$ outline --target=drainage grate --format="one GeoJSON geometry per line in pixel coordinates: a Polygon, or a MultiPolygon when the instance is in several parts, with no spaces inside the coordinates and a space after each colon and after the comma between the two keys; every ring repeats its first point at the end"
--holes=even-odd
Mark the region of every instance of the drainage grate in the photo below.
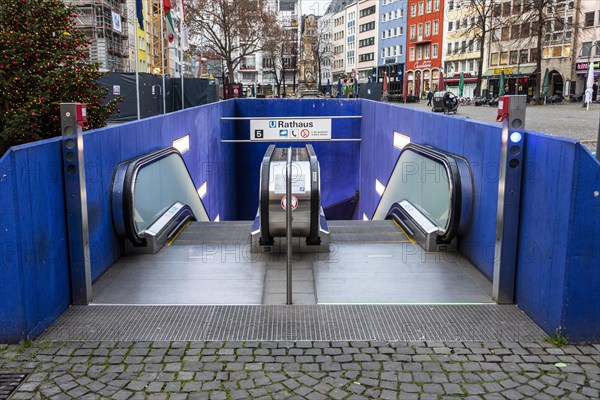
{"type": "Polygon", "coordinates": [[[275,340],[393,340],[477,341],[495,340],[506,341],[529,341],[542,340],[544,332],[538,327],[515,306],[490,305],[327,305],[285,306],[281,305],[257,306],[73,306],[43,335],[43,339],[92,341],[99,340],[275,340]]]}
{"type": "Polygon", "coordinates": [[[18,387],[24,380],[28,374],[26,373],[0,373],[0,400],[6,400],[18,387]]]}

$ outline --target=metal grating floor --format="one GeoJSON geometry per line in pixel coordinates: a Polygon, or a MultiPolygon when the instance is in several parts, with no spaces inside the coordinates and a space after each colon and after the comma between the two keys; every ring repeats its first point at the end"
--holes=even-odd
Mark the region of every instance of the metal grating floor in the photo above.
{"type": "Polygon", "coordinates": [[[28,375],[27,373],[0,373],[0,400],[5,400],[9,398],[11,394],[15,391],[28,375]]]}
{"type": "Polygon", "coordinates": [[[487,305],[319,305],[287,306],[283,305],[259,306],[72,306],[41,337],[46,340],[100,341],[128,340],[145,341],[204,340],[237,340],[254,341],[277,340],[310,341],[335,340],[396,340],[417,341],[424,340],[447,341],[529,341],[540,340],[545,337],[545,333],[515,306],[485,304],[487,305]]]}

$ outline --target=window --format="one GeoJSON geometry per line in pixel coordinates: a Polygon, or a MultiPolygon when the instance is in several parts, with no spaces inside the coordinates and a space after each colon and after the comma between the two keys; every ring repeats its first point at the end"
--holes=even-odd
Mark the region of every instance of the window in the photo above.
{"type": "Polygon", "coordinates": [[[359,47],[364,47],[374,45],[374,37],[370,37],[372,38],[362,39],[359,42],[359,47]]]}
{"type": "Polygon", "coordinates": [[[586,27],[590,27],[594,25],[595,13],[593,12],[589,12],[584,14],[584,26],[586,27]]]}
{"type": "Polygon", "coordinates": [[[363,54],[359,55],[359,62],[366,62],[374,60],[374,53],[366,53],[368,54],[363,54]]]}
{"type": "Polygon", "coordinates": [[[439,33],[439,20],[435,20],[433,23],[433,34],[436,35],[439,33]]]}
{"type": "Polygon", "coordinates": [[[423,15],[424,11],[424,3],[421,1],[418,5],[418,15],[423,15]]]}
{"type": "Polygon", "coordinates": [[[529,23],[525,23],[521,25],[520,33],[520,37],[523,38],[528,38],[530,35],[530,25],[529,23]]]}
{"type": "Polygon", "coordinates": [[[372,6],[361,10],[360,9],[360,14],[359,12],[360,17],[363,17],[374,14],[375,12],[375,5],[372,6]]]}
{"type": "Polygon", "coordinates": [[[509,63],[514,65],[518,63],[518,51],[510,51],[509,59],[509,63]]]}
{"type": "Polygon", "coordinates": [[[509,16],[511,11],[511,6],[510,2],[506,2],[502,4],[502,16],[509,16]]]}
{"type": "Polygon", "coordinates": [[[397,45],[398,53],[398,55],[402,55],[403,53],[403,46],[401,45],[397,45]]]}
{"type": "Polygon", "coordinates": [[[373,20],[372,22],[366,23],[359,26],[359,32],[363,32],[375,29],[375,23],[373,20]]]}
{"type": "Polygon", "coordinates": [[[511,38],[512,40],[517,39],[520,37],[520,25],[513,25],[511,28],[511,38]]]}
{"type": "Polygon", "coordinates": [[[416,4],[412,4],[411,7],[411,16],[414,17],[416,16],[416,4]]]}
{"type": "Polygon", "coordinates": [[[521,0],[513,0],[513,4],[512,13],[514,15],[519,14],[521,11],[521,0]]]}
{"type": "Polygon", "coordinates": [[[422,47],[418,46],[420,47],[417,47],[417,60],[421,60],[422,58],[422,47]]]}
{"type": "Polygon", "coordinates": [[[434,0],[434,9],[435,11],[439,11],[440,7],[440,0],[434,0]]]}
{"type": "Polygon", "coordinates": [[[528,50],[526,49],[522,50],[520,50],[519,57],[519,63],[528,63],[528,50]]]}
{"type": "Polygon", "coordinates": [[[432,11],[432,0],[427,0],[426,7],[426,13],[431,13],[432,11]]]}
{"type": "Polygon", "coordinates": [[[508,52],[501,52],[500,57],[500,65],[507,65],[508,63],[508,52]]]}
{"type": "Polygon", "coordinates": [[[537,60],[538,56],[538,52],[536,48],[532,48],[531,50],[530,48],[530,60],[534,61],[537,60]]]}
{"type": "Polygon", "coordinates": [[[426,37],[431,36],[431,24],[430,22],[426,22],[425,27],[425,35],[426,37]]]}
{"type": "Polygon", "coordinates": [[[447,52],[447,54],[450,54],[448,55],[452,54],[452,43],[448,43],[447,52]]]}
{"type": "Polygon", "coordinates": [[[497,53],[491,53],[490,61],[490,65],[495,66],[497,66],[499,63],[499,54],[497,53]]]}
{"type": "Polygon", "coordinates": [[[510,28],[508,27],[503,27],[501,30],[501,40],[506,41],[504,40],[509,40],[509,34],[510,28]]]}
{"type": "Polygon", "coordinates": [[[412,46],[409,50],[409,59],[410,61],[414,61],[415,59],[415,48],[413,47],[412,46]]]}
{"type": "Polygon", "coordinates": [[[474,62],[475,61],[471,60],[469,62],[469,70],[472,71],[474,70],[474,62]]]}
{"type": "Polygon", "coordinates": [[[401,26],[399,28],[399,35],[403,35],[404,34],[403,32],[403,28],[405,27],[401,26]]]}
{"type": "Polygon", "coordinates": [[[438,44],[433,44],[432,47],[432,58],[438,58],[438,44]]]}
{"type": "Polygon", "coordinates": [[[382,39],[385,39],[386,37],[386,31],[384,31],[386,30],[382,31],[382,39]]]}
{"type": "Polygon", "coordinates": [[[414,40],[416,36],[415,35],[415,25],[411,25],[410,28],[410,39],[414,40]]]}
{"type": "Polygon", "coordinates": [[[453,23],[451,20],[448,24],[448,30],[449,32],[453,30],[453,23]]]}
{"type": "Polygon", "coordinates": [[[430,57],[430,46],[428,45],[427,44],[424,48],[424,57],[425,59],[429,59],[430,57]]]}
{"type": "Polygon", "coordinates": [[[423,26],[422,24],[418,24],[417,31],[418,40],[422,40],[423,32],[423,26]]]}

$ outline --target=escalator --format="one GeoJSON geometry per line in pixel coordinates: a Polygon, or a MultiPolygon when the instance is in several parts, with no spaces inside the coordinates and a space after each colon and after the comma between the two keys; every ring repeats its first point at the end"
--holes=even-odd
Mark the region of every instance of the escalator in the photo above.
{"type": "Polygon", "coordinates": [[[180,153],[175,148],[168,148],[121,163],[117,166],[113,181],[112,197],[111,201],[114,226],[118,236],[126,241],[126,253],[156,253],[188,223],[192,221],[209,221],[208,215],[180,153]]]}
{"type": "Polygon", "coordinates": [[[408,235],[427,251],[444,250],[456,250],[457,239],[466,233],[470,224],[473,207],[473,185],[470,167],[466,160],[461,157],[443,152],[430,147],[409,143],[402,151],[374,214],[373,220],[390,219],[398,223],[408,235]]]}

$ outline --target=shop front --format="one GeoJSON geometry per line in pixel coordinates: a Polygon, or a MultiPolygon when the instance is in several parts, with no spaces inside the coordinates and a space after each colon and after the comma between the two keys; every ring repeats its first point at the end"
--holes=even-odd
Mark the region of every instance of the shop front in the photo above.
{"type": "MultiPolygon", "coordinates": [[[[471,98],[475,97],[475,91],[477,82],[477,78],[475,74],[468,72],[463,73],[464,80],[463,93],[463,97],[467,97],[471,98]]],[[[450,91],[458,96],[459,90],[460,77],[460,73],[455,73],[446,77],[444,81],[446,86],[446,90],[450,91]]]]}
{"type": "MultiPolygon", "coordinates": [[[[576,62],[576,68],[577,80],[571,84],[575,86],[570,89],[571,94],[577,95],[581,95],[586,91],[587,78],[589,67],[589,62],[576,62]]],[[[597,89],[600,82],[600,61],[594,61],[594,84],[596,88],[593,93],[593,97],[592,101],[597,101],[598,90],[597,89]]]]}
{"type": "Polygon", "coordinates": [[[487,88],[483,92],[484,97],[497,97],[500,90],[500,84],[502,72],[504,72],[504,95],[525,95],[533,97],[535,93],[536,81],[536,66],[508,66],[506,67],[496,67],[487,69],[482,76],[482,81],[485,80],[487,84],[487,88]]]}

